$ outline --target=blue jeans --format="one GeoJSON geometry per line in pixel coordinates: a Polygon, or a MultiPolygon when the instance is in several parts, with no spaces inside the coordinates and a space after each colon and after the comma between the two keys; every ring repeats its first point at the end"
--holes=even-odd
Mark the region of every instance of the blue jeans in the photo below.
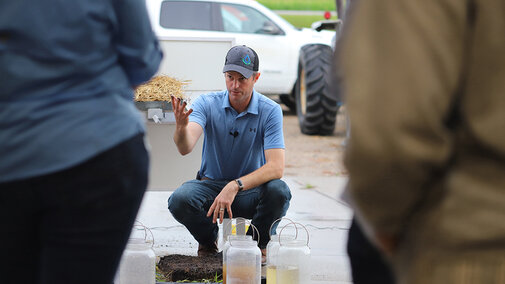
{"type": "MultiPolygon", "coordinates": [[[[207,212],[214,200],[228,181],[198,180],[192,180],[185,183],[174,191],[168,200],[168,208],[176,220],[185,226],[196,240],[203,245],[208,245],[212,243],[217,239],[218,233],[218,228],[217,224],[212,223],[212,217],[206,217],[207,212]]],[[[242,217],[248,219],[252,219],[251,223],[258,229],[260,236],[259,248],[265,248],[270,238],[269,229],[273,222],[286,214],[291,196],[290,190],[286,183],[278,179],[268,182],[258,187],[240,192],[236,196],[231,207],[233,213],[233,217],[242,217]]],[[[252,231],[250,228],[247,233],[252,235],[252,231]]],[[[271,230],[275,232],[275,225],[271,230]]],[[[228,218],[227,213],[224,218],[228,218]]]]}
{"type": "Polygon", "coordinates": [[[120,258],[129,236],[147,185],[149,157],[144,145],[143,134],[140,134],[74,167],[47,175],[0,184],[0,214],[1,218],[0,235],[0,283],[5,284],[29,283],[44,284],[111,284],[120,258]]]}

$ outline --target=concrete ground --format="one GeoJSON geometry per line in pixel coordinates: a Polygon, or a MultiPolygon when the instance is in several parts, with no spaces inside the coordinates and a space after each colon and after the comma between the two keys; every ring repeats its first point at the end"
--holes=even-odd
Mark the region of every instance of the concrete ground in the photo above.
{"type": "MultiPolygon", "coordinates": [[[[350,208],[341,200],[340,196],[347,181],[347,177],[317,177],[289,176],[282,179],[289,185],[292,192],[291,204],[286,217],[305,226],[309,233],[309,246],[311,250],[311,279],[314,284],[332,283],[337,284],[351,284],[349,262],[346,254],[345,245],[347,238],[347,233],[352,215],[350,208]]],[[[137,220],[150,229],[154,238],[154,249],[157,256],[162,256],[170,254],[196,255],[198,244],[184,227],[174,220],[167,208],[167,200],[172,191],[148,191],[143,201],[137,220]]],[[[133,233],[142,235],[143,231],[137,226],[133,233]]]]}

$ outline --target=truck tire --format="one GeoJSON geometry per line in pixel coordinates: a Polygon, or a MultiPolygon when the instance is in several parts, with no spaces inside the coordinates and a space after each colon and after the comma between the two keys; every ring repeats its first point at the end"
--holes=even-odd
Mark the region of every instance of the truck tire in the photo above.
{"type": "Polygon", "coordinates": [[[295,87],[295,97],[297,114],[300,128],[302,133],[310,135],[329,135],[333,134],[335,127],[337,114],[339,106],[337,101],[336,94],[330,91],[333,50],[328,45],[315,44],[312,44],[301,47],[298,74],[298,78],[295,87]]]}
{"type": "Polygon", "coordinates": [[[279,98],[282,103],[288,107],[291,112],[296,113],[296,105],[295,98],[294,94],[283,94],[279,95],[279,98]]]}

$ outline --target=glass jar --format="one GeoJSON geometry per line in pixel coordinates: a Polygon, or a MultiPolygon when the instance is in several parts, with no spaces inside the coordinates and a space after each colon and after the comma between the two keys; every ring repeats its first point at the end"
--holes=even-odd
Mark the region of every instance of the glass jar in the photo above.
{"type": "Polygon", "coordinates": [[[155,284],[155,273],[156,257],[154,252],[152,249],[150,244],[146,243],[144,239],[134,238],[129,240],[120,262],[118,278],[115,284],[155,284]]]}
{"type": "Polygon", "coordinates": [[[227,260],[226,263],[226,284],[261,284],[261,252],[255,241],[247,240],[229,239],[230,246],[227,250],[226,255],[227,260]]]}
{"type": "MultiPolygon", "coordinates": [[[[267,284],[276,284],[276,268],[278,264],[278,256],[280,245],[279,239],[280,235],[272,235],[268,244],[266,249],[267,253],[266,276],[267,284]]],[[[286,235],[282,234],[282,243],[286,242],[291,241],[296,239],[296,236],[292,235],[286,235]]]]}
{"type": "Polygon", "coordinates": [[[223,246],[222,254],[223,258],[223,284],[226,284],[226,278],[227,260],[227,256],[226,254],[230,246],[230,240],[238,240],[253,241],[252,236],[250,235],[229,235],[226,241],[223,246]]]}
{"type": "Polygon", "coordinates": [[[278,251],[280,247],[279,240],[279,236],[277,235],[272,235],[271,237],[270,235],[270,240],[267,245],[266,252],[267,252],[266,281],[267,284],[276,284],[276,273],[277,259],[278,251]]]}
{"type": "Polygon", "coordinates": [[[281,239],[277,258],[276,275],[276,284],[301,284],[310,283],[310,273],[311,275],[310,266],[310,250],[307,240],[289,240],[285,241],[281,239]]]}
{"type": "Polygon", "coordinates": [[[280,234],[276,234],[276,230],[277,226],[281,224],[282,221],[286,221],[290,222],[282,227],[281,232],[283,232],[282,237],[283,241],[293,240],[297,238],[298,229],[295,223],[289,218],[284,217],[278,219],[274,221],[270,227],[269,232],[270,239],[267,245],[266,250],[267,257],[266,270],[266,280],[267,284],[276,284],[276,272],[277,260],[278,252],[280,247],[279,238],[280,234]],[[285,230],[287,226],[290,229],[285,230]]]}

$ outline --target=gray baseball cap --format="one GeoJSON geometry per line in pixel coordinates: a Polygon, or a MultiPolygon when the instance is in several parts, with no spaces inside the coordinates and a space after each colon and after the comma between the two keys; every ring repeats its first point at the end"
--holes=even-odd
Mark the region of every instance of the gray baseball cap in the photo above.
{"type": "Polygon", "coordinates": [[[257,53],[252,49],[244,45],[232,47],[228,52],[226,56],[223,72],[234,71],[238,72],[246,78],[250,78],[253,73],[259,71],[259,61],[257,53]]]}

